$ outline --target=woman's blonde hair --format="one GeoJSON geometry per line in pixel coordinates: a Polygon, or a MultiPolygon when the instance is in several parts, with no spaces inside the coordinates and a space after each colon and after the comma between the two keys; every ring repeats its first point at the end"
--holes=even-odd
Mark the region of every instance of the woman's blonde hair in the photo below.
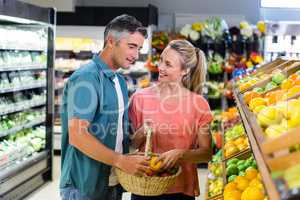
{"type": "Polygon", "coordinates": [[[179,53],[182,59],[182,67],[184,70],[188,70],[188,73],[183,77],[182,82],[185,87],[191,91],[200,94],[202,93],[203,86],[206,79],[206,73],[207,67],[205,54],[199,48],[195,48],[191,43],[186,40],[172,40],[168,45],[169,47],[179,53]]]}

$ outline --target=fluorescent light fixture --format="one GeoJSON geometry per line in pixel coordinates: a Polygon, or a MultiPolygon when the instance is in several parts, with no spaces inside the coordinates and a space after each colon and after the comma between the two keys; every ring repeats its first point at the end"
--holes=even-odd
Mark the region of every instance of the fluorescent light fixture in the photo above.
{"type": "Polygon", "coordinates": [[[261,7],[276,8],[300,8],[300,0],[261,0],[261,7]]]}

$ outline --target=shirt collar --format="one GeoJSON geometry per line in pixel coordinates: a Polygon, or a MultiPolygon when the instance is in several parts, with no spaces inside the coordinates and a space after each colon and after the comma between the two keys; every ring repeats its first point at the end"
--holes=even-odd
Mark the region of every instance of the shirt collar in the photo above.
{"type": "Polygon", "coordinates": [[[103,60],[99,57],[100,56],[96,54],[93,56],[93,60],[99,68],[104,74],[106,76],[111,79],[115,78],[116,74],[103,60]]]}

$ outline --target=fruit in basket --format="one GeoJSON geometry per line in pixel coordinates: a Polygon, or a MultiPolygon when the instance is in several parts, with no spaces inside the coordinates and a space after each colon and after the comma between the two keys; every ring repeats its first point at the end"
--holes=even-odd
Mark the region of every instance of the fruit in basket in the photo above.
{"type": "Polygon", "coordinates": [[[245,172],[245,176],[248,180],[252,180],[256,178],[258,174],[258,171],[256,169],[252,168],[247,168],[245,172]]]}
{"type": "Polygon", "coordinates": [[[273,124],[275,125],[270,125],[267,129],[266,127],[265,134],[268,138],[275,138],[281,135],[286,132],[287,132],[287,129],[281,125],[277,124],[273,124]]]}
{"type": "Polygon", "coordinates": [[[247,91],[246,93],[245,91],[244,98],[245,103],[249,104],[252,99],[259,97],[261,97],[261,94],[259,92],[253,91],[247,91]]]}
{"type": "Polygon", "coordinates": [[[282,80],[284,81],[282,82],[280,87],[282,88],[280,89],[287,90],[288,90],[293,87],[294,84],[292,80],[290,79],[285,79],[286,80],[282,80]]]}
{"type": "Polygon", "coordinates": [[[293,166],[289,168],[286,170],[285,171],[283,176],[286,181],[288,184],[289,188],[293,189],[294,188],[299,188],[300,186],[300,166],[299,164],[294,166],[293,166]]]}
{"type": "Polygon", "coordinates": [[[287,94],[287,98],[293,97],[294,96],[298,94],[299,92],[300,94],[300,85],[295,85],[297,86],[294,86],[288,90],[287,94]]]}
{"type": "Polygon", "coordinates": [[[235,164],[233,164],[229,165],[226,169],[226,175],[229,176],[236,175],[240,172],[239,171],[237,167],[235,164]]]}
{"type": "Polygon", "coordinates": [[[237,184],[237,188],[242,191],[246,189],[249,185],[249,180],[243,176],[237,176],[235,180],[233,181],[237,184]]]}
{"type": "Polygon", "coordinates": [[[272,81],[277,84],[279,85],[280,84],[284,81],[282,80],[285,80],[285,78],[284,74],[280,73],[282,72],[278,72],[274,74],[272,78],[272,81]]]}
{"type": "Polygon", "coordinates": [[[260,93],[260,94],[264,92],[264,89],[260,87],[256,87],[252,89],[254,90],[252,91],[256,92],[260,93]]]}
{"type": "Polygon", "coordinates": [[[238,190],[231,190],[230,192],[226,192],[224,195],[224,200],[240,200],[241,198],[241,192],[238,190]]]}
{"type": "Polygon", "coordinates": [[[232,175],[228,177],[228,182],[233,182],[237,176],[238,175],[232,175]]]}
{"type": "Polygon", "coordinates": [[[255,114],[258,114],[259,112],[267,107],[266,105],[262,105],[255,107],[253,111],[255,114]]]}
{"type": "Polygon", "coordinates": [[[267,91],[272,90],[272,89],[277,87],[277,84],[274,82],[272,81],[268,83],[267,84],[265,87],[265,91],[267,91]]]}
{"type": "Polygon", "coordinates": [[[245,190],[244,190],[241,196],[241,200],[263,200],[265,197],[263,191],[256,187],[249,187],[245,190]]]}
{"type": "Polygon", "coordinates": [[[225,153],[225,157],[228,157],[235,154],[239,152],[239,149],[234,145],[231,146],[226,149],[224,155],[225,153]]]}
{"type": "Polygon", "coordinates": [[[265,99],[261,97],[259,97],[252,99],[249,103],[249,107],[252,112],[257,106],[263,105],[266,105],[266,103],[265,99]]]}
{"type": "Polygon", "coordinates": [[[150,163],[150,167],[152,171],[156,172],[160,170],[161,169],[162,161],[157,162],[158,158],[157,156],[152,156],[154,157],[151,157],[150,163]]]}
{"type": "Polygon", "coordinates": [[[208,193],[209,197],[215,196],[222,193],[223,185],[223,180],[221,177],[213,180],[209,180],[208,183],[208,193]]]}
{"type": "Polygon", "coordinates": [[[269,106],[259,112],[257,116],[257,120],[259,124],[263,127],[266,127],[275,124],[279,124],[281,121],[283,117],[280,111],[273,106],[269,106]]]}
{"type": "Polygon", "coordinates": [[[287,124],[288,128],[295,128],[299,126],[300,126],[300,110],[299,110],[300,108],[296,109],[298,110],[294,110],[294,111],[291,115],[290,119],[288,121],[287,119],[287,124]]]}

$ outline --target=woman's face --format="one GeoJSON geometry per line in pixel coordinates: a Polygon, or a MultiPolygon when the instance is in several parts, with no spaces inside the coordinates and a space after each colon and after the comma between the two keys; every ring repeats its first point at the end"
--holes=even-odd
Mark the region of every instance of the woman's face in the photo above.
{"type": "Polygon", "coordinates": [[[160,57],[160,60],[158,68],[159,68],[159,79],[158,77],[159,82],[174,83],[180,83],[184,74],[186,74],[186,71],[182,69],[182,59],[179,53],[177,52],[173,49],[169,47],[167,47],[162,53],[160,57]]]}

